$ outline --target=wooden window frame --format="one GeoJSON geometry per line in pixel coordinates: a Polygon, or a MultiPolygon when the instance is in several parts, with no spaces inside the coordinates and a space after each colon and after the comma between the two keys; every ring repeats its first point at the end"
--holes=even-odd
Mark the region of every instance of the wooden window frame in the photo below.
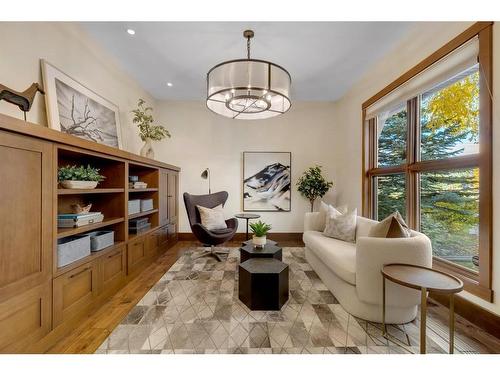
{"type": "Polygon", "coordinates": [[[492,30],[493,22],[477,22],[404,74],[362,104],[363,143],[362,168],[362,210],[365,217],[375,218],[376,208],[376,186],[373,182],[375,177],[400,173],[406,176],[406,188],[408,225],[418,231],[420,226],[419,172],[475,167],[479,168],[480,183],[479,188],[479,269],[478,273],[443,259],[434,257],[433,268],[446,271],[457,276],[464,282],[465,290],[489,302],[493,302],[492,277],[492,101],[490,95],[492,88],[492,30]],[[376,167],[377,147],[377,125],[376,118],[366,119],[366,109],[371,105],[395,89],[475,36],[479,38],[480,109],[479,154],[466,155],[445,159],[420,161],[420,144],[419,105],[418,98],[408,99],[407,106],[408,119],[407,154],[406,163],[398,166],[376,167]]]}

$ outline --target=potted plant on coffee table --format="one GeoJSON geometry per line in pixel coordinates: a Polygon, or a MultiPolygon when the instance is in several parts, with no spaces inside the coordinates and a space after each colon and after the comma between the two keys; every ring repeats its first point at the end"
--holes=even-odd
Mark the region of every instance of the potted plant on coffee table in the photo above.
{"type": "Polygon", "coordinates": [[[100,181],[104,180],[105,176],[101,175],[98,168],[94,168],[89,165],[86,166],[88,167],[72,165],[66,165],[68,166],[63,166],[58,169],[58,180],[63,188],[72,189],[94,189],[100,181]]]}
{"type": "Polygon", "coordinates": [[[266,243],[266,236],[269,231],[270,231],[271,227],[271,225],[265,223],[259,220],[258,222],[252,223],[249,224],[250,228],[253,233],[253,237],[252,241],[255,247],[264,247],[266,243]]]}

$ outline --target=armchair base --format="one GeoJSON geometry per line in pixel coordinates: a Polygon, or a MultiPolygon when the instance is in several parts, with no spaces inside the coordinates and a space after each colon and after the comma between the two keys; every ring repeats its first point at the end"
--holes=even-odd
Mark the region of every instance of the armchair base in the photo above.
{"type": "Polygon", "coordinates": [[[193,259],[196,259],[208,256],[215,258],[215,259],[220,262],[224,260],[220,257],[221,253],[226,255],[230,252],[226,250],[216,250],[215,246],[211,245],[205,246],[206,247],[210,247],[210,249],[203,250],[200,255],[195,256],[193,259]]]}

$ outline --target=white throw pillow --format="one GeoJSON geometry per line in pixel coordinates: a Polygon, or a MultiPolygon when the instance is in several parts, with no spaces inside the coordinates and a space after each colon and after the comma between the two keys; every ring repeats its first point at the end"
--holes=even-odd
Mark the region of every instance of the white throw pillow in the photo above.
{"type": "Polygon", "coordinates": [[[354,242],[355,240],[356,227],[357,209],[352,209],[354,210],[348,212],[342,213],[334,209],[335,210],[329,210],[329,216],[328,214],[324,235],[330,237],[338,239],[349,242],[354,242]]]}
{"type": "Polygon", "coordinates": [[[324,231],[329,213],[330,208],[339,212],[346,212],[347,210],[347,205],[343,205],[337,208],[333,207],[332,205],[328,204],[323,201],[321,201],[319,210],[320,216],[318,222],[317,220],[318,227],[321,227],[323,232],[324,231]]]}
{"type": "Polygon", "coordinates": [[[209,230],[226,229],[227,227],[224,214],[222,205],[217,206],[213,208],[209,208],[197,205],[197,208],[200,214],[201,223],[205,228],[209,230]]]}

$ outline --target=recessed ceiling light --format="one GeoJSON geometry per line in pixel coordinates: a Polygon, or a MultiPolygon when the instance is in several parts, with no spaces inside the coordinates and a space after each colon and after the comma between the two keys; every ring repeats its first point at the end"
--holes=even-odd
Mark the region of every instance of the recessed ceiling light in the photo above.
{"type": "Polygon", "coordinates": [[[135,30],[131,29],[127,29],[127,33],[131,35],[135,35],[135,30]]]}
{"type": "Polygon", "coordinates": [[[174,86],[173,85],[171,82],[167,82],[167,86],[170,87],[174,86]]]}

